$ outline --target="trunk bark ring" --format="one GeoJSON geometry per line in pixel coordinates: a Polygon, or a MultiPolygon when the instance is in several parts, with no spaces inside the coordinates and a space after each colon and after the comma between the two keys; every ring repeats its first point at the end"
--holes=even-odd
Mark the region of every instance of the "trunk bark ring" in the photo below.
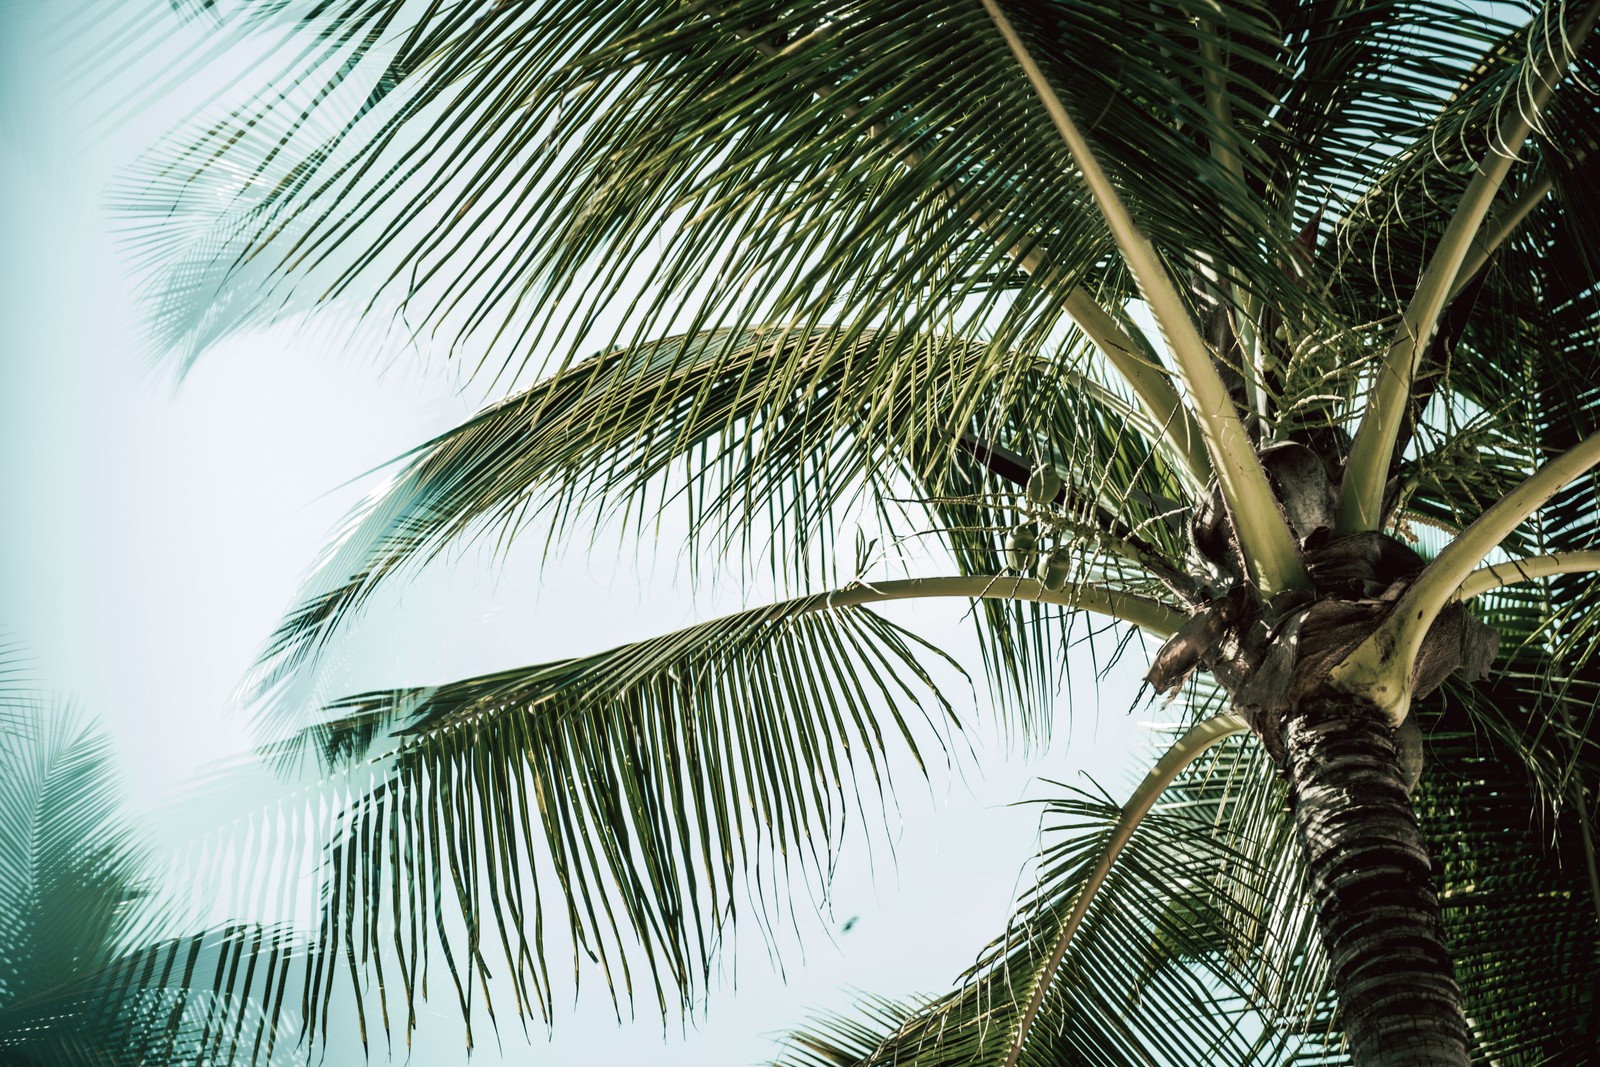
{"type": "Polygon", "coordinates": [[[1341,1021],[1356,1067],[1467,1067],[1468,1035],[1462,1000],[1445,942],[1430,860],[1409,800],[1409,783],[1401,762],[1398,741],[1385,713],[1373,703],[1329,688],[1319,688],[1301,699],[1285,720],[1283,732],[1294,817],[1306,862],[1320,931],[1331,965],[1341,1021]]]}

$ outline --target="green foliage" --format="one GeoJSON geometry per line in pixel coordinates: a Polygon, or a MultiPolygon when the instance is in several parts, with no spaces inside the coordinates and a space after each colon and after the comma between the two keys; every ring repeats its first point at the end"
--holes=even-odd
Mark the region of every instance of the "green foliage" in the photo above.
{"type": "Polygon", "coordinates": [[[296,1043],[284,1030],[270,996],[270,978],[257,985],[238,971],[241,957],[287,954],[291,947],[282,934],[240,925],[179,938],[167,937],[177,918],[160,900],[151,862],[122,813],[120,787],[114,775],[109,742],[74,712],[23,696],[6,697],[7,724],[0,728],[0,1058],[19,1067],[144,1067],[289,1062],[296,1043]]]}
{"type": "MultiPolygon", "coordinates": [[[[363,694],[328,709],[336,717],[303,736],[336,766],[364,756],[378,739],[379,770],[333,832],[322,870],[328,885],[318,942],[330,956],[380,960],[392,950],[410,1014],[418,984],[426,981],[426,931],[404,943],[395,933],[418,907],[450,908],[466,929],[464,948],[455,948],[441,916],[436,931],[465,1015],[479,998],[492,1019],[496,1011],[487,985],[474,990],[497,940],[522,1014],[536,1009],[548,1022],[554,999],[538,915],[553,907],[574,951],[597,962],[616,996],[652,982],[659,1006],[690,1008],[737,911],[782,908],[760,885],[815,881],[823,891],[845,821],[873,813],[885,802],[890,746],[901,746],[920,761],[918,736],[942,738],[938,722],[919,723],[899,710],[932,700],[953,715],[917,658],[928,651],[920,641],[863,608],[822,613],[810,599],[761,608],[604,653],[425,689],[363,694]],[[493,927],[482,914],[483,899],[492,905],[493,927]]],[[[313,1017],[332,994],[338,961],[318,959],[308,992],[313,1017]]],[[[312,1025],[326,1027],[326,1006],[312,1025]]]]}
{"type": "MultiPolygon", "coordinates": [[[[152,285],[156,339],[185,365],[227,332],[324,306],[343,306],[487,367],[504,400],[418,449],[341,533],[251,678],[277,752],[317,755],[336,804],[305,820],[320,886],[311,949],[293,962],[312,1031],[324,1030],[338,980],[390,1027],[395,980],[410,1028],[434,943],[468,1016],[498,940],[521,1017],[552,1014],[543,908],[619,997],[649,990],[663,1010],[692,1009],[737,912],[765,916],[797,886],[826,878],[845,816],[881,804],[892,761],[925,750],[910,704],[941,709],[935,653],[867,609],[877,576],[865,544],[848,572],[836,547],[849,521],[870,515],[886,546],[920,545],[964,578],[1002,582],[1006,533],[1026,521],[1069,561],[1063,604],[1103,608],[1107,591],[1137,597],[1169,619],[1202,612],[1259,570],[1235,518],[1278,501],[1213,494],[1191,427],[1248,434],[1250,449],[1295,440],[1384,509],[1382,528],[1432,548],[1600,426],[1600,219],[1588,186],[1600,125],[1593,44],[1534,106],[1596,8],[1403,0],[1124,3],[1116,0],[1006,0],[1006,15],[1182,298],[1159,312],[1199,333],[1230,402],[1175,414],[1150,399],[1183,379],[1138,324],[1151,273],[1135,278],[1067,146],[984,6],[972,0],[446,2],[240,3],[213,7],[218,54],[244,41],[277,64],[272,88],[200,120],[157,147],[116,191],[152,285]],[[669,506],[687,509],[692,554],[769,572],[799,597],[585,658],[308,706],[317,663],[375,588],[474,536],[563,543],[611,519],[643,523],[669,506]],[[1437,333],[1396,345],[1396,330],[1486,163],[1518,154],[1460,277],[1445,280],[1437,333]],[[1399,439],[1371,467],[1347,463],[1352,435],[1377,418],[1399,439]],[[1057,499],[1028,501],[1025,473],[1046,463],[1064,474],[1057,499]],[[1502,115],[1531,120],[1527,144],[1495,144],[1502,115]],[[1396,409],[1371,402],[1383,381],[1405,386],[1396,409]],[[1387,353],[1415,348],[1416,366],[1377,370],[1387,353]]],[[[1090,873],[1125,811],[1099,797],[1057,800],[1036,887],[953,994],[903,1006],[868,1000],[865,1021],[831,1023],[797,1042],[794,1062],[1080,1062],[1337,1061],[1337,1035],[1278,788],[1264,755],[1240,740],[1196,763],[1134,831],[1092,900],[1090,873]],[[1081,900],[1088,906],[1069,944],[1060,923],[1081,900]]],[[[1593,933],[1600,906],[1593,810],[1600,603],[1586,574],[1498,590],[1477,608],[1504,640],[1499,674],[1418,705],[1428,767],[1415,798],[1431,840],[1479,1053],[1505,1064],[1557,1059],[1594,1042],[1593,933]],[[1543,977],[1516,962],[1526,942],[1554,963],[1543,977]]],[[[1074,620],[1040,598],[984,596],[974,614],[989,685],[1026,741],[1046,735],[1074,620]]],[[[1600,543],[1593,471],[1502,539],[1507,555],[1586,550],[1600,543]]],[[[280,880],[299,877],[264,834],[255,857],[280,880]]]]}
{"type": "Polygon", "coordinates": [[[797,1067],[821,1064],[1127,1064],[1198,1062],[1265,1064],[1328,1049],[1331,1026],[1322,955],[1316,941],[1282,788],[1257,744],[1236,737],[1210,749],[1167,788],[1159,803],[1138,822],[1105,882],[1095,887],[1090,877],[1116,839],[1124,809],[1107,797],[1067,790],[1044,806],[1044,845],[1036,864],[1036,884],[1020,901],[1005,935],[987,948],[949,996],[911,1011],[867,1040],[849,1022],[834,1019],[790,1039],[797,1055],[779,1062],[797,1067]],[[1063,921],[1093,892],[1080,925],[1064,936],[1063,921]]]}
{"type": "MultiPolygon", "coordinates": [[[[1044,805],[1044,846],[1035,863],[1036,885],[1020,901],[1005,935],[988,947],[947,996],[902,1004],[866,997],[856,1016],[823,1018],[789,1036],[781,1067],[861,1067],[959,1064],[1348,1063],[1340,1052],[1331,996],[1282,783],[1253,739],[1225,739],[1177,778],[1138,826],[1062,955],[1062,919],[1076,904],[1128,806],[1070,789],[1044,805]],[[1036,1016],[1023,1010],[1038,997],[1036,1016]]],[[[1449,945],[1456,959],[1474,1029],[1473,1058],[1519,1064],[1587,1062],[1600,1016],[1592,980],[1600,950],[1600,902],[1593,899],[1577,812],[1528,820],[1541,806],[1515,746],[1475,731],[1459,693],[1430,701],[1417,712],[1429,739],[1429,763],[1413,799],[1437,867],[1449,945]]]]}

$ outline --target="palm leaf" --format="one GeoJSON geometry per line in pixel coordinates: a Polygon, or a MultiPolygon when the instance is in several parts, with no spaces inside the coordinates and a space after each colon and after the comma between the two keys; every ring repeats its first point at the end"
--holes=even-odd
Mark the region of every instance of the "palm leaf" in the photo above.
{"type": "Polygon", "coordinates": [[[1127,833],[1128,809],[1087,793],[1053,800],[1044,809],[1048,833],[1035,888],[1022,899],[1007,934],[990,946],[953,993],[916,1010],[869,1004],[875,1026],[835,1019],[789,1039],[795,1055],[782,1063],[919,1064],[1279,1062],[1286,1054],[1326,1048],[1329,1024],[1321,968],[1298,871],[1296,845],[1283,813],[1281,789],[1261,771],[1263,758],[1253,743],[1225,742],[1189,766],[1127,833]]]}
{"type": "MultiPolygon", "coordinates": [[[[1529,712],[1550,715],[1552,699],[1592,705],[1599,690],[1593,683],[1564,685],[1511,671],[1488,693],[1464,693],[1460,686],[1422,723],[1428,739],[1428,770],[1414,799],[1434,857],[1447,936],[1463,988],[1479,1059],[1508,1064],[1579,1062],[1592,1051],[1600,1026],[1600,1008],[1590,976],[1600,964],[1600,892],[1594,883],[1593,850],[1598,843],[1573,802],[1552,809],[1541,793],[1525,761],[1531,745],[1529,712]],[[1517,730],[1510,736],[1485,728],[1487,707],[1497,701],[1503,709],[1495,726],[1517,730]],[[1543,707],[1532,703],[1540,687],[1543,707]]],[[[1592,782],[1596,762],[1591,752],[1582,763],[1592,782]]]]}
{"type": "Polygon", "coordinates": [[[428,981],[429,944],[443,960],[469,1024],[475,1008],[497,1015],[484,979],[496,954],[509,972],[516,1015],[549,1018],[554,997],[548,939],[567,939],[576,971],[587,958],[615,997],[651,993],[663,1012],[692,1004],[740,914],[766,925],[783,912],[788,887],[812,881],[821,893],[845,823],[878,810],[889,799],[889,763],[921,760],[930,738],[941,744],[954,715],[928,665],[929,647],[870,611],[807,598],[749,611],[602,653],[432,687],[360,694],[331,706],[328,721],[297,737],[293,751],[314,750],[337,777],[310,792],[287,822],[310,826],[310,841],[258,835],[250,868],[286,873],[254,887],[257,907],[289,892],[294,913],[313,922],[312,950],[298,973],[310,1032],[322,1033],[340,974],[349,976],[359,1006],[371,997],[362,975],[373,974],[384,1027],[415,1023],[415,1002],[428,981]],[[309,902],[292,887],[304,872],[289,859],[313,853],[321,902],[309,902]],[[342,798],[331,814],[320,806],[329,794],[342,798]]]}
{"type": "Polygon", "coordinates": [[[285,1062],[294,1045],[280,1025],[268,1026],[263,1005],[271,1001],[271,976],[238,970],[240,949],[291,956],[294,948],[282,935],[248,923],[176,939],[164,935],[178,920],[172,905],[162,904],[147,852],[136,843],[121,809],[108,741],[70,710],[12,702],[20,727],[0,734],[0,1057],[35,1067],[126,1067],[186,1063],[285,1062]]]}
{"type": "MultiPolygon", "coordinates": [[[[759,525],[769,527],[762,556],[798,581],[833,568],[833,533],[871,500],[887,539],[919,518],[909,552],[949,549],[963,574],[999,574],[1004,532],[1033,513],[1018,492],[1027,472],[1001,475],[956,450],[958,441],[1007,440],[1069,475],[1070,485],[1053,511],[1065,544],[1075,545],[1085,581],[1111,575],[1123,587],[1166,596],[1194,588],[1168,560],[1182,553],[1180,484],[1168,459],[1126,419],[1124,405],[1103,386],[1057,386],[1059,372],[978,341],[890,332],[776,327],[739,333],[715,331],[600,354],[500,403],[417,450],[384,488],[348,520],[296,609],[272,636],[250,688],[290,714],[297,714],[317,656],[376,587],[469,537],[491,532],[500,545],[531,531],[553,545],[619,513],[645,517],[678,504],[686,508],[691,549],[719,557],[754,557],[759,525]]],[[[980,627],[994,682],[1020,708],[1040,707],[1056,676],[1050,607],[987,602],[980,627]]]]}
{"type": "MultiPolygon", "coordinates": [[[[868,997],[856,1016],[824,1018],[790,1036],[781,1064],[803,1065],[1068,1063],[1289,1062],[1342,1063],[1325,970],[1304,895],[1298,845],[1289,826],[1281,788],[1253,743],[1223,743],[1178,778],[1136,828],[1061,957],[1062,917],[1082,909],[1093,857],[1104,854],[1127,810],[1090,797],[1049,803],[1046,817],[1061,820],[1040,859],[1040,885],[1023,900],[1006,936],[989,947],[952,995],[903,1005],[868,997]]],[[[1414,799],[1434,855],[1449,944],[1460,969],[1476,1056],[1507,1064],[1563,1062],[1585,1055],[1600,1024],[1592,984],[1600,906],[1593,897],[1575,810],[1546,821],[1525,822],[1539,804],[1511,743],[1467,725],[1476,707],[1457,690],[1417,709],[1427,740],[1427,767],[1414,799]]]]}
{"type": "MultiPolygon", "coordinates": [[[[1115,310],[1132,290],[1119,270],[1101,271],[1106,233],[1066,168],[1046,118],[977,4],[815,3],[773,12],[766,5],[582,4],[475,14],[469,5],[437,5],[399,33],[394,2],[353,1],[305,11],[304,91],[247,106],[158,154],[125,186],[126,207],[151,219],[147,261],[165,272],[159,317],[167,343],[194,348],[229,328],[340,293],[386,291],[414,330],[493,334],[521,352],[542,333],[586,328],[622,296],[631,307],[620,338],[793,318],[903,327],[996,315],[1007,342],[1059,317],[1058,301],[1081,280],[1115,310]],[[1042,268],[1022,276],[1012,249],[1043,251],[1042,268]],[[554,296],[578,291],[584,299],[558,311],[554,296]],[[910,56],[928,76],[901,77],[910,56]]],[[[1204,262],[1275,304],[1305,304],[1285,258],[1317,197],[1365,172],[1396,142],[1430,140],[1430,117],[1480,60],[1483,46],[1513,31],[1453,5],[1173,5],[1147,10],[1114,3],[1015,4],[1015,17],[1156,247],[1204,262]],[[1218,226],[1196,230],[1197,188],[1218,226]],[[1220,144],[1241,161],[1239,170],[1215,159],[1220,144]],[[1226,99],[1225,122],[1206,94],[1226,99]]],[[[234,33],[256,27],[244,3],[234,33]]]]}

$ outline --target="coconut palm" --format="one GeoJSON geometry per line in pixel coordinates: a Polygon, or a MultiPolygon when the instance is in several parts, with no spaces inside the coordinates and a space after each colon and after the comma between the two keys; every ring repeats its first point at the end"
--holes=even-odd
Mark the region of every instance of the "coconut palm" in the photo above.
{"type": "Polygon", "coordinates": [[[1355,1064],[1540,1062],[1594,1048],[1600,879],[1594,859],[1596,463],[1600,461],[1600,221],[1586,177],[1600,132],[1591,31],[1600,6],[1303,0],[1137,4],[1096,0],[573,1],[483,4],[344,0],[223,10],[222,42],[249,34],[279,68],[270,90],[161,146],[120,192],[155,280],[156,337],[186,360],[227,331],[337,301],[458,351],[507,382],[534,366],[543,376],[417,450],[340,535],[249,681],[279,753],[312,754],[363,785],[330,829],[316,959],[304,976],[309,1020],[326,1017],[337,974],[388,973],[411,1009],[435,937],[467,1014],[493,957],[504,957],[520,1015],[552,1011],[542,909],[553,909],[616,991],[693,1004],[729,924],[784,883],[824,877],[842,820],[883,784],[894,749],[922,752],[950,717],[932,650],[872,607],[918,596],[972,599],[987,680],[1022,732],[1046,731],[1071,621],[1087,613],[1152,639],[1148,681],[1195,716],[1127,803],[1069,796],[1018,919],[949,997],[825,1025],[794,1046],[809,1062],[1199,1062],[1347,1051],[1355,1064]],[[694,553],[770,570],[794,597],[591,656],[337,700],[306,724],[320,656],[375,589],[474,535],[565,541],[603,518],[682,508],[694,553]],[[891,578],[838,547],[863,514],[896,546],[913,538],[945,568],[891,578]]]}
{"type": "MultiPolygon", "coordinates": [[[[297,1053],[294,1030],[273,1003],[260,975],[239,982],[231,975],[241,956],[290,947],[274,932],[242,924],[173,938],[177,910],[162,897],[149,855],[122,814],[109,741],[76,711],[48,704],[26,689],[0,689],[0,1060],[16,1067],[148,1067],[185,1064],[289,1063],[297,1053]]],[[[0,667],[15,665],[14,646],[0,649],[0,667]]]]}

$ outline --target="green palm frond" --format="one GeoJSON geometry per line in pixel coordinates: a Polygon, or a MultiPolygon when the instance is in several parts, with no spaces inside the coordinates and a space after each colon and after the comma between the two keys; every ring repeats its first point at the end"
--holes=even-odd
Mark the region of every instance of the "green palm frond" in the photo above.
{"type": "MultiPolygon", "coordinates": [[[[1479,1059],[1506,1064],[1580,1062],[1593,1051],[1593,1035],[1600,1026],[1600,1003],[1591,977],[1600,965],[1600,890],[1592,860],[1598,841],[1570,791],[1545,798],[1525,761],[1537,716],[1555,717],[1554,703],[1563,700],[1591,708],[1600,696],[1600,685],[1521,676],[1514,670],[1488,694],[1457,687],[1421,720],[1427,739],[1427,770],[1416,795],[1416,807],[1433,851],[1447,935],[1464,990],[1479,1059]],[[1518,731],[1511,736],[1485,728],[1489,705],[1497,699],[1507,711],[1496,725],[1518,731]]],[[[1598,761],[1591,751],[1580,766],[1592,784],[1598,761]]]]}
{"type": "MultiPolygon", "coordinates": [[[[305,873],[280,852],[312,853],[321,895],[311,915],[316,931],[301,974],[311,1033],[324,1032],[336,981],[348,974],[358,1006],[371,997],[363,976],[397,976],[410,1028],[432,944],[443,958],[469,1025],[476,1004],[496,1017],[485,978],[496,954],[511,974],[516,1015],[549,1018],[555,992],[546,939],[566,936],[577,973],[584,959],[599,969],[613,997],[652,994],[663,1012],[692,1008],[719,950],[741,915],[768,931],[801,885],[823,900],[845,829],[891,804],[893,768],[923,767],[930,742],[943,751],[959,722],[939,683],[956,665],[935,649],[862,605],[909,596],[1029,595],[1066,610],[1085,606],[1170,632],[1183,615],[1127,593],[1084,586],[1049,593],[1032,579],[958,576],[869,583],[742,612],[607,652],[434,686],[354,695],[327,708],[327,719],[281,746],[284,759],[314,754],[335,777],[304,799],[314,809],[288,818],[314,824],[310,842],[260,835],[250,868],[284,873],[256,884],[247,910],[272,900],[305,873]],[[331,790],[343,799],[330,816],[319,806],[331,790]]],[[[379,981],[378,1010],[386,1030],[401,1020],[379,981]]]]}
{"type": "Polygon", "coordinates": [[[866,1062],[883,1045],[886,1035],[898,1032],[914,1022],[917,1016],[933,1007],[933,1003],[923,998],[911,998],[903,1002],[870,994],[860,996],[851,1015],[825,1015],[814,1018],[804,1027],[785,1036],[783,1051],[775,1063],[783,1067],[853,1067],[866,1062]]]}
{"type": "Polygon", "coordinates": [[[1297,1051],[1327,1050],[1330,1034],[1323,970],[1303,894],[1296,843],[1284,812],[1282,788],[1262,772],[1264,758],[1254,744],[1234,739],[1198,756],[1123,839],[1128,809],[1087,793],[1053,800],[1046,807],[1047,842],[1038,862],[1038,884],[1022,901],[1006,935],[989,947],[951,995],[915,1009],[871,1002],[869,1021],[831,1020],[790,1038],[785,1064],[1008,1064],[1221,1062],[1274,1064],[1297,1051]],[[1102,883],[1094,875],[1108,853],[1115,859],[1102,883]],[[1081,913],[1081,925],[1063,927],[1063,920],[1081,913]]]}
{"type": "Polygon", "coordinates": [[[291,1013],[269,1026],[263,1006],[271,1001],[271,973],[241,972],[238,965],[241,946],[287,958],[297,951],[287,936],[248,923],[178,939],[165,936],[178,917],[161,899],[149,855],[133,838],[113,770],[109,743],[73,711],[37,703],[9,703],[20,726],[0,733],[0,1060],[30,1067],[151,1067],[192,1063],[288,1063],[295,1047],[291,1013]]]}
{"type": "MultiPolygon", "coordinates": [[[[1110,244],[1035,100],[977,3],[831,2],[772,9],[752,2],[525,5],[485,14],[468,5],[437,5],[408,25],[393,0],[352,0],[306,12],[300,92],[246,106],[154,157],[123,188],[125,206],[150,218],[143,255],[165,274],[158,317],[164,342],[191,350],[230,328],[334,295],[385,292],[413,331],[497,336],[522,354],[539,335],[587,325],[620,297],[633,308],[620,339],[825,315],[832,321],[910,328],[993,315],[1007,344],[1059,318],[1059,299],[1082,282],[1115,310],[1132,290],[1120,270],[1098,267],[1110,244]],[[1044,253],[1036,276],[1020,273],[1012,248],[1044,253]],[[555,311],[554,294],[585,293],[579,308],[555,311]],[[901,77],[910,56],[925,76],[901,77]]],[[[1285,257],[1316,201],[1370,170],[1395,141],[1428,142],[1430,118],[1506,27],[1449,4],[1124,5],[1016,4],[1015,18],[1155,245],[1205,260],[1264,300],[1304,304],[1285,257]],[[1218,225],[1197,230],[1190,221],[1201,206],[1218,225]]],[[[245,2],[228,25],[243,35],[260,25],[245,2]]]]}
{"type": "MultiPolygon", "coordinates": [[[[1520,411],[1521,424],[1532,428],[1559,411],[1575,415],[1592,385],[1596,266],[1591,255],[1597,222],[1588,196],[1566,177],[1592,155],[1597,117],[1595,94],[1586,90],[1600,70],[1585,51],[1574,59],[1570,91],[1558,91],[1522,154],[1526,160],[1490,215],[1515,219],[1499,245],[1478,250],[1476,275],[1458,280],[1456,294],[1446,308],[1440,335],[1425,353],[1415,392],[1419,410],[1433,397],[1450,400],[1419,413],[1446,436],[1465,411],[1487,412],[1500,418],[1532,399],[1529,389],[1549,389],[1540,408],[1520,411]]],[[[1557,24],[1550,18],[1534,18],[1538,40],[1530,42],[1527,27],[1509,33],[1465,83],[1431,137],[1397,152],[1318,255],[1317,273],[1330,281],[1332,300],[1349,323],[1392,322],[1442,234],[1480,154],[1487,150],[1491,119],[1516,106],[1532,62],[1540,56],[1557,24]]]]}
{"type": "MultiPolygon", "coordinates": [[[[442,958],[469,1022],[475,1008],[497,1015],[484,976],[505,966],[518,1017],[549,1017],[554,997],[547,939],[567,939],[576,969],[584,958],[597,967],[614,998],[652,992],[662,1011],[693,1005],[716,952],[743,913],[764,924],[782,911],[789,886],[811,883],[822,895],[845,824],[878,811],[889,798],[889,763],[923,760],[927,745],[943,746],[955,714],[938,689],[935,665],[949,660],[872,611],[806,598],[746,612],[598,654],[433,687],[360,694],[332,706],[329,721],[301,735],[292,751],[312,750],[334,770],[344,802],[330,817],[313,815],[321,892],[312,951],[301,971],[310,1029],[322,1033],[340,974],[351,978],[358,1006],[372,998],[362,975],[374,974],[383,1026],[415,1023],[415,1002],[428,979],[429,943],[442,958]]],[[[282,870],[282,841],[259,837],[259,870],[282,870]]],[[[284,890],[282,879],[269,879],[262,900],[284,890]]]]}
{"type": "MultiPolygon", "coordinates": [[[[1040,859],[1040,886],[1022,902],[1009,930],[945,998],[903,1004],[866,997],[857,1016],[823,1018],[790,1036],[780,1063],[797,1067],[886,1064],[1289,1062],[1346,1063],[1333,1024],[1325,968],[1303,887],[1298,847],[1286,814],[1283,792],[1253,742],[1226,741],[1172,783],[1152,812],[1141,820],[1061,960],[1049,968],[1065,916],[1126,810],[1091,797],[1049,803],[1046,818],[1063,819],[1040,859]],[[1035,1018],[1026,1015],[1043,971],[1050,982],[1035,1018]],[[1023,1042],[1017,1040],[1019,1018],[1030,1019],[1023,1042]],[[1189,1033],[1186,1020],[1206,1020],[1189,1033]]],[[[1531,778],[1507,741],[1474,728],[1460,688],[1417,709],[1429,753],[1415,803],[1434,854],[1449,943],[1461,970],[1476,1056],[1507,1064],[1577,1062],[1600,1018],[1592,983],[1600,910],[1572,807],[1554,818],[1526,820],[1538,807],[1531,778]]]]}
{"type": "Polygon", "coordinates": [[[0,731],[26,728],[26,719],[15,709],[29,706],[33,701],[36,679],[29,652],[25,644],[11,635],[8,631],[0,628],[0,731]]]}
{"type": "MultiPolygon", "coordinates": [[[[215,300],[219,286],[240,301],[256,301],[273,274],[318,265],[336,290],[388,275],[415,326],[455,333],[480,329],[530,342],[552,324],[543,293],[588,289],[574,323],[589,322],[635,270],[659,293],[636,308],[637,337],[810,316],[823,305],[854,308],[834,318],[914,327],[946,317],[937,306],[908,307],[902,293],[959,290],[987,306],[1016,282],[1005,256],[961,250],[971,210],[950,198],[946,183],[972,168],[980,146],[956,145],[907,166],[906,145],[871,135],[876,127],[904,130],[916,145],[928,130],[965,128],[955,93],[923,117],[914,113],[920,88],[893,85],[884,60],[861,62],[875,41],[818,33],[815,54],[766,56],[762,45],[814,27],[817,17],[802,11],[773,26],[767,8],[681,9],[667,3],[623,9],[556,5],[477,17],[468,4],[439,9],[391,46],[375,50],[354,28],[385,25],[401,5],[369,2],[329,9],[314,31],[349,43],[329,104],[310,120],[267,104],[203,132],[129,184],[134,204],[195,219],[197,230],[180,238],[191,251],[170,274],[167,336],[173,343],[215,335],[217,316],[245,318],[259,307],[215,300]],[[267,163],[200,168],[242,132],[267,163]],[[888,97],[858,105],[859,93],[829,93],[846,76],[888,97]],[[707,311],[671,321],[687,290],[701,294],[707,311]],[[587,131],[586,143],[556,152],[550,140],[571,129],[587,131]],[[772,151],[802,133],[817,142],[812,152],[772,151]],[[427,187],[460,189],[456,204],[442,211],[427,187]],[[289,259],[251,251],[284,235],[289,259]],[[671,248],[655,267],[644,258],[665,235],[671,248]],[[761,318],[728,308],[735,295],[761,318]],[[211,202],[220,193],[227,207],[219,219],[211,202]],[[352,258],[340,247],[370,245],[352,258]],[[436,220],[453,219],[447,238],[436,220]]],[[[955,50],[962,19],[933,41],[965,77],[979,72],[973,58],[955,50]]],[[[149,254],[168,263],[181,229],[164,220],[149,254]]],[[[922,25],[907,9],[883,22],[844,11],[875,37],[894,23],[922,25]]],[[[1080,214],[1074,193],[1059,185],[1050,196],[1064,225],[1080,214]]],[[[1063,229],[1060,248],[1098,246],[1098,237],[1063,229]]],[[[1038,312],[1011,314],[1019,326],[1038,312]]]]}
{"type": "Polygon", "coordinates": [[[147,856],[129,841],[128,828],[119,815],[109,747],[103,738],[93,737],[73,713],[38,706],[17,708],[26,715],[26,727],[0,737],[5,765],[0,784],[0,903],[13,924],[0,979],[7,1000],[21,999],[29,991],[66,985],[83,969],[103,964],[135,929],[134,904],[148,895],[147,856]]]}
{"type": "MultiPolygon", "coordinates": [[[[600,354],[500,403],[418,449],[388,484],[348,520],[296,609],[270,639],[251,689],[294,714],[321,651],[376,587],[470,536],[491,533],[501,545],[522,534],[544,536],[547,548],[607,518],[634,513],[640,523],[670,506],[685,507],[692,553],[762,559],[804,583],[814,570],[832,570],[833,538],[846,519],[871,501],[885,538],[904,530],[909,554],[949,551],[964,574],[1000,574],[1005,532],[1035,512],[1020,495],[1028,466],[1046,462],[1068,475],[1068,486],[1051,511],[1086,580],[1111,575],[1125,588],[1167,597],[1190,581],[1169,561],[1182,556],[1183,485],[1167,457],[1126,418],[1126,405],[1104,386],[1061,387],[1061,370],[960,337],[773,327],[672,338],[600,354]],[[970,453],[1014,455],[1003,477],[970,453]],[[760,552],[750,543],[764,524],[768,532],[760,552]]],[[[1055,650],[1047,623],[1053,608],[988,603],[980,627],[996,687],[1016,695],[1018,707],[1039,706],[1055,680],[1055,650]]]]}

